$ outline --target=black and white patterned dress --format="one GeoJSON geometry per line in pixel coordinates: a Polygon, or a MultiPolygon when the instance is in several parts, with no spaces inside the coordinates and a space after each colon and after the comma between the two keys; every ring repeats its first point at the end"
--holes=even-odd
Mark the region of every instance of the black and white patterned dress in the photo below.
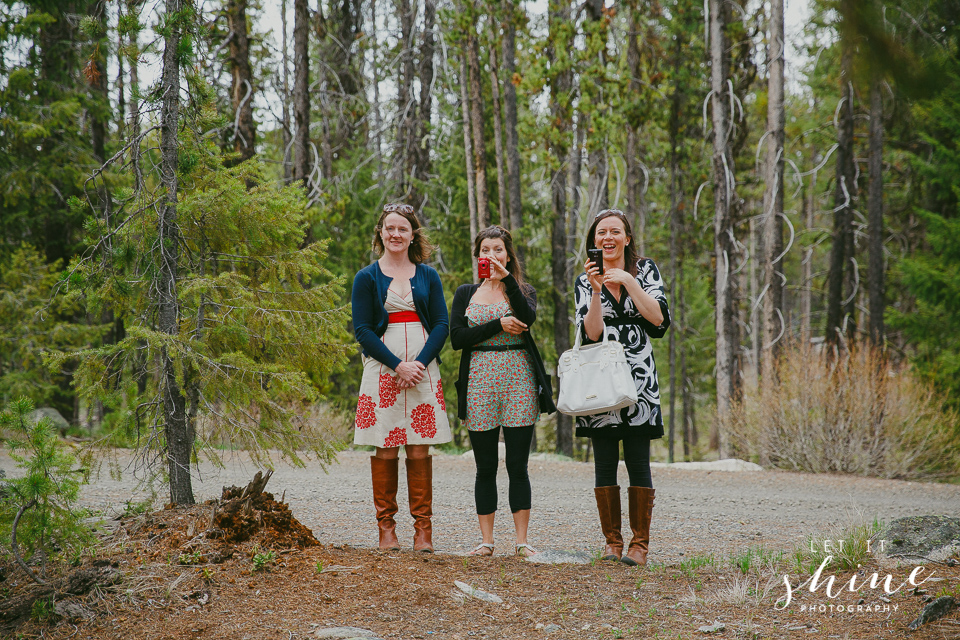
{"type": "MultiPolygon", "coordinates": [[[[670,324],[669,311],[662,277],[654,261],[648,258],[640,258],[637,263],[638,271],[636,278],[643,290],[658,301],[664,317],[661,326],[655,326],[641,315],[625,288],[621,287],[621,300],[617,300],[605,286],[601,290],[600,300],[608,339],[619,341],[624,347],[627,360],[631,367],[638,393],[638,403],[623,409],[600,414],[577,417],[576,435],[580,437],[622,437],[626,428],[639,429],[639,434],[650,439],[660,438],[664,434],[660,403],[660,391],[651,338],[663,337],[670,324]]],[[[576,323],[584,345],[593,342],[586,337],[584,321],[593,300],[593,289],[583,272],[575,282],[576,323]]]]}

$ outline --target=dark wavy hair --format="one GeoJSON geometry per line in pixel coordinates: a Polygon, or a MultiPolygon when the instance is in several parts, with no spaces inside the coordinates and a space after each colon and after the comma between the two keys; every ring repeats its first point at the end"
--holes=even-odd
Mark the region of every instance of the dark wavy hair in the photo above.
{"type": "Polygon", "coordinates": [[[618,209],[605,209],[598,213],[588,231],[585,244],[587,248],[595,248],[595,230],[601,220],[611,217],[616,217],[622,221],[626,235],[629,241],[624,250],[624,267],[632,276],[636,277],[638,271],[637,264],[640,257],[636,251],[636,245],[630,222],[624,212],[618,209]]]}
{"type": "Polygon", "coordinates": [[[407,204],[397,203],[385,204],[380,217],[376,225],[372,245],[373,250],[378,256],[382,256],[385,250],[381,235],[383,227],[383,223],[386,216],[392,213],[400,215],[410,223],[414,235],[408,250],[408,258],[415,264],[423,263],[428,260],[433,250],[425,231],[421,226],[413,207],[407,204]]]}
{"type": "Polygon", "coordinates": [[[499,225],[493,225],[484,229],[478,233],[474,241],[474,247],[473,254],[475,258],[479,258],[482,240],[499,239],[503,241],[509,260],[506,266],[507,271],[515,278],[522,290],[525,289],[525,283],[523,277],[523,268],[517,256],[510,231],[499,225]]]}

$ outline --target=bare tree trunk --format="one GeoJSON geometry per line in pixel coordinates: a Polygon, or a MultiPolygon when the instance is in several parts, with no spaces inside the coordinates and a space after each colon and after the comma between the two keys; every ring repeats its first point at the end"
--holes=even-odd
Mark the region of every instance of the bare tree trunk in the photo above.
{"type": "Polygon", "coordinates": [[[467,59],[469,70],[469,82],[473,154],[476,185],[475,190],[478,214],[478,221],[481,229],[486,228],[490,224],[488,192],[486,182],[486,152],[484,138],[484,111],[481,87],[481,75],[479,61],[479,44],[477,40],[475,26],[476,16],[475,9],[471,7],[472,20],[467,36],[467,59]]]}
{"type": "Polygon", "coordinates": [[[588,153],[587,187],[588,201],[588,219],[594,217],[598,212],[608,208],[609,204],[609,172],[608,159],[606,147],[609,141],[605,139],[599,142],[588,153]]]}
{"type": "Polygon", "coordinates": [[[643,190],[642,171],[639,159],[640,153],[639,136],[637,130],[628,125],[625,153],[626,159],[626,181],[627,185],[625,213],[630,221],[636,238],[638,255],[645,256],[645,231],[646,205],[643,190]]]}
{"type": "MultiPolygon", "coordinates": [[[[800,327],[801,341],[803,345],[809,345],[812,334],[811,326],[813,265],[813,255],[814,245],[812,241],[803,249],[802,268],[802,285],[800,291],[800,327]]],[[[805,187],[803,195],[804,211],[804,229],[809,233],[813,231],[814,225],[814,211],[816,196],[817,172],[813,171],[810,177],[809,185],[805,187]]],[[[814,147],[811,154],[811,163],[815,168],[819,155],[814,147]]]]}
{"type": "MultiPolygon", "coordinates": [[[[124,46],[123,35],[119,28],[117,30],[117,73],[116,86],[118,97],[116,119],[118,140],[125,140],[125,134],[127,102],[125,76],[123,46],[124,46]]],[[[117,8],[118,20],[122,19],[123,6],[123,2],[119,2],[117,8]]]]}
{"type": "Polygon", "coordinates": [[[759,282],[762,278],[763,262],[762,263],[763,243],[762,222],[758,224],[757,218],[751,217],[748,222],[749,244],[749,253],[750,257],[747,277],[748,281],[740,290],[749,290],[749,307],[746,320],[750,329],[749,361],[744,368],[744,374],[745,382],[756,388],[759,383],[760,364],[764,329],[762,308],[758,307],[761,287],[759,282]]]}
{"type": "Polygon", "coordinates": [[[283,165],[284,184],[289,184],[292,179],[291,146],[290,106],[288,45],[287,12],[287,0],[281,0],[282,46],[282,63],[283,67],[282,74],[282,117],[283,165]]]}
{"type": "Polygon", "coordinates": [[[413,94],[413,83],[415,78],[414,39],[414,12],[409,0],[399,0],[396,4],[399,15],[400,31],[400,76],[397,89],[397,106],[399,120],[397,134],[398,153],[396,166],[399,173],[397,181],[405,199],[410,200],[414,199],[414,187],[413,183],[417,160],[415,145],[415,116],[416,106],[413,94]]]}
{"type": "Polygon", "coordinates": [[[309,191],[310,186],[308,182],[310,171],[309,153],[310,139],[309,61],[309,24],[310,20],[308,0],[294,0],[294,90],[293,94],[295,126],[294,139],[294,180],[302,182],[304,188],[309,191]]]}
{"type": "MultiPolygon", "coordinates": [[[[89,111],[92,148],[93,154],[99,163],[103,163],[106,159],[105,152],[105,145],[107,129],[107,122],[104,116],[108,111],[109,99],[105,52],[100,50],[99,44],[106,44],[106,41],[98,41],[94,53],[94,57],[90,62],[85,70],[95,100],[101,103],[89,111]]],[[[96,0],[92,8],[93,12],[90,17],[100,23],[106,32],[106,0],[96,0]]]]}
{"type": "MultiPolygon", "coordinates": [[[[566,250],[569,271],[569,266],[577,249],[576,244],[578,235],[577,231],[581,213],[582,173],[582,151],[586,133],[586,129],[580,121],[572,133],[573,143],[570,147],[568,157],[567,185],[569,197],[566,250]]],[[[576,89],[572,86],[571,94],[576,95],[576,89]]],[[[571,116],[570,128],[573,127],[571,116]]]]}
{"type": "MultiPolygon", "coordinates": [[[[159,209],[158,232],[158,246],[160,253],[157,288],[158,328],[163,333],[173,337],[179,333],[178,264],[180,237],[177,218],[178,184],[178,133],[180,88],[179,49],[181,38],[183,0],[165,0],[167,21],[163,54],[161,125],[161,177],[166,193],[165,201],[159,209]]],[[[178,382],[174,362],[165,347],[161,352],[162,373],[161,384],[164,429],[167,451],[170,497],[171,503],[177,505],[194,504],[189,464],[193,445],[188,428],[184,395],[178,382]]]]}
{"type": "MultiPolygon", "coordinates": [[[[432,106],[434,70],[436,0],[424,0],[424,25],[423,38],[420,50],[420,101],[417,115],[416,140],[417,161],[415,176],[419,182],[428,182],[431,166],[430,151],[432,106]]],[[[426,220],[423,211],[425,199],[418,189],[415,199],[411,201],[422,220],[426,220]]]]}
{"type": "Polygon", "coordinates": [[[370,4],[371,8],[371,56],[372,60],[371,69],[373,88],[373,111],[375,132],[374,140],[377,162],[377,181],[382,183],[383,177],[382,134],[382,120],[380,103],[378,56],[378,39],[376,5],[376,0],[372,0],[370,4]]]}
{"type": "MultiPolygon", "coordinates": [[[[586,125],[589,132],[597,131],[598,136],[591,135],[587,137],[588,155],[587,180],[588,219],[592,219],[599,211],[608,208],[609,198],[609,191],[608,184],[609,172],[607,146],[609,142],[605,135],[606,127],[599,127],[599,119],[595,123],[592,114],[580,120],[587,120],[586,125]]],[[[603,42],[606,42],[606,19],[603,14],[604,0],[586,0],[584,4],[589,20],[601,25],[601,32],[603,36],[603,42]]],[[[603,81],[602,77],[590,78],[599,84],[603,81]]],[[[584,114],[589,113],[587,109],[581,108],[579,113],[584,114]]],[[[582,79],[581,84],[581,91],[587,92],[582,79]]],[[[597,115],[603,113],[598,110],[597,115]]]]}
{"type": "MultiPolygon", "coordinates": [[[[363,33],[363,19],[362,0],[336,0],[329,3],[325,48],[321,48],[323,64],[327,71],[327,116],[329,121],[331,156],[343,151],[355,143],[354,134],[358,120],[355,107],[358,95],[363,89],[361,84],[362,70],[355,61],[357,48],[355,44],[363,33]]],[[[328,176],[335,177],[331,159],[328,176]]]]}
{"type": "Polygon", "coordinates": [[[884,342],[884,318],[885,302],[883,240],[883,150],[884,143],[883,106],[880,75],[875,73],[871,80],[870,93],[870,120],[869,171],[870,179],[868,199],[869,255],[869,335],[874,346],[882,347],[884,342]]]}
{"type": "MultiPolygon", "coordinates": [[[[517,102],[516,87],[513,82],[515,70],[516,45],[515,41],[518,9],[514,0],[504,0],[504,11],[507,18],[503,26],[504,30],[502,48],[504,87],[504,128],[508,199],[510,224],[515,240],[520,240],[520,232],[523,226],[521,196],[520,160],[517,127],[517,102]]],[[[522,262],[525,258],[524,243],[519,242],[517,248],[522,262]]]]}
{"type": "MultiPolygon", "coordinates": [[[[682,143],[680,139],[680,123],[683,98],[680,82],[675,80],[672,92],[668,124],[670,187],[670,265],[669,269],[670,287],[670,309],[676,309],[677,299],[681,222],[680,200],[682,191],[679,148],[682,143]]],[[[669,334],[669,369],[670,391],[669,402],[670,412],[668,426],[668,462],[674,462],[677,383],[677,344],[681,327],[675,327],[669,334]]],[[[674,42],[673,67],[676,75],[683,60],[684,44],[683,36],[678,36],[674,42]]]]}
{"type": "Polygon", "coordinates": [[[781,341],[786,328],[783,313],[783,297],[784,289],[782,276],[783,232],[783,206],[784,130],[785,122],[784,99],[784,0],[771,0],[771,15],[769,23],[768,54],[768,73],[767,154],[765,174],[764,210],[762,218],[764,287],[763,300],[763,333],[760,340],[761,344],[758,373],[763,385],[773,385],[776,381],[777,360],[781,349],[781,341]]]}
{"type": "Polygon", "coordinates": [[[320,152],[322,171],[322,180],[333,181],[333,129],[331,126],[331,110],[335,108],[331,99],[330,92],[330,85],[329,80],[324,80],[320,86],[319,94],[320,98],[321,130],[321,139],[320,152]]]}
{"type": "MultiPolygon", "coordinates": [[[[464,50],[461,55],[460,79],[461,105],[463,121],[464,155],[467,177],[467,193],[470,218],[471,242],[478,235],[480,228],[475,193],[475,174],[472,156],[472,144],[469,95],[468,90],[468,69],[466,48],[467,44],[465,39],[464,50]]],[[[472,257],[472,268],[474,282],[478,282],[478,270],[476,257],[472,257]]]]}
{"type": "MultiPolygon", "coordinates": [[[[550,145],[552,154],[551,201],[553,215],[551,268],[552,274],[554,313],[554,344],[558,355],[570,348],[570,318],[568,309],[569,301],[568,296],[570,275],[567,268],[567,251],[566,171],[564,165],[567,158],[570,117],[569,93],[572,86],[572,72],[568,69],[552,72],[550,98],[550,107],[553,131],[550,145]]],[[[552,65],[557,64],[570,53],[562,46],[557,46],[557,30],[570,21],[569,0],[550,0],[548,12],[549,43],[548,55],[552,65]]],[[[571,417],[557,412],[557,453],[573,456],[573,427],[571,417]]]]}
{"type": "MultiPolygon", "coordinates": [[[[140,117],[139,68],[139,29],[135,29],[128,33],[128,62],[130,78],[130,101],[129,105],[130,117],[130,140],[135,141],[130,147],[130,162],[134,176],[134,188],[136,193],[141,193],[144,186],[141,161],[141,146],[139,139],[141,134],[140,117]]],[[[127,0],[127,15],[138,15],[142,0],[127,0]]]]}
{"type": "Polygon", "coordinates": [[[249,52],[249,42],[247,28],[247,0],[229,0],[226,10],[228,25],[232,36],[229,43],[229,57],[232,77],[231,96],[235,116],[233,136],[234,151],[239,153],[241,162],[250,158],[255,154],[256,132],[253,117],[253,108],[254,92],[249,52]]]}
{"type": "MultiPolygon", "coordinates": [[[[678,176],[679,170],[676,149],[676,140],[672,138],[671,165],[670,169],[671,177],[670,262],[670,309],[677,309],[678,269],[679,263],[678,258],[680,239],[680,227],[679,194],[678,176]]],[[[669,369],[670,391],[669,402],[670,412],[668,426],[668,462],[674,462],[675,426],[677,387],[677,363],[678,335],[682,327],[674,326],[669,335],[669,369]]],[[[676,130],[671,129],[671,135],[676,130]]]]}
{"type": "Polygon", "coordinates": [[[342,104],[341,96],[330,96],[335,91],[339,94],[332,86],[338,70],[336,63],[328,53],[342,48],[331,33],[331,28],[335,30],[337,26],[323,14],[323,2],[320,2],[314,16],[313,24],[323,61],[318,67],[316,74],[317,78],[313,85],[319,108],[321,137],[319,150],[320,170],[316,183],[331,182],[333,177],[333,128],[331,124],[331,110],[342,104]]]}
{"type": "MultiPolygon", "coordinates": [[[[106,159],[106,144],[109,107],[110,101],[106,61],[107,42],[105,38],[98,38],[93,52],[93,57],[85,70],[93,96],[93,108],[89,110],[93,154],[98,163],[104,163],[106,159]]],[[[112,211],[112,198],[106,182],[101,178],[95,181],[98,204],[97,205],[103,217],[104,222],[109,228],[112,211]]],[[[91,18],[99,22],[105,34],[107,28],[106,21],[106,0],[96,0],[91,18]]],[[[107,322],[114,321],[111,314],[107,322]]],[[[99,400],[98,405],[103,407],[99,400]]]]}
{"type": "Polygon", "coordinates": [[[849,263],[854,257],[848,253],[847,237],[852,226],[853,198],[855,194],[853,155],[852,54],[850,47],[845,45],[842,57],[842,76],[843,88],[838,117],[836,176],[836,185],[834,195],[834,230],[827,284],[827,318],[825,336],[828,344],[835,345],[839,343],[844,322],[844,275],[845,269],[849,274],[849,263]]]}
{"type": "Polygon", "coordinates": [[[690,461],[693,447],[696,443],[696,433],[693,421],[694,406],[687,366],[687,353],[686,340],[687,334],[686,325],[685,290],[682,259],[678,265],[678,306],[676,314],[679,325],[679,338],[680,366],[680,385],[682,397],[682,428],[684,459],[690,461]]]}
{"type": "MultiPolygon", "coordinates": [[[[133,172],[135,194],[143,198],[144,182],[142,170],[140,137],[141,133],[139,77],[139,28],[133,28],[128,33],[127,51],[130,80],[129,125],[129,140],[131,140],[129,162],[133,172]]],[[[134,357],[133,374],[136,380],[138,398],[142,398],[146,391],[148,374],[147,365],[147,350],[145,341],[141,340],[137,342],[140,347],[139,353],[134,357]]],[[[126,0],[127,16],[138,16],[143,0],[126,0]]]]}
{"type": "Polygon", "coordinates": [[[495,42],[498,40],[493,18],[493,11],[489,11],[490,27],[490,36],[489,57],[494,136],[497,171],[498,199],[498,222],[507,229],[511,227],[507,203],[506,170],[504,159],[504,151],[502,127],[500,91],[499,68],[497,62],[495,42]]]}
{"type": "MultiPolygon", "coordinates": [[[[627,120],[626,158],[627,204],[625,212],[631,221],[636,238],[638,255],[645,256],[645,231],[647,212],[645,197],[647,186],[647,178],[644,172],[643,164],[640,159],[644,152],[644,146],[641,139],[641,125],[627,120]]],[[[642,13],[638,6],[637,0],[630,0],[627,4],[630,10],[627,49],[627,66],[630,73],[629,90],[632,95],[641,95],[643,90],[641,79],[643,74],[640,41],[641,32],[643,28],[642,13]]],[[[651,18],[659,17],[659,5],[655,2],[646,5],[651,11],[651,18]]]]}
{"type": "Polygon", "coordinates": [[[729,65],[725,34],[729,10],[724,0],[709,0],[709,44],[711,63],[713,146],[712,162],[714,197],[714,246],[716,265],[715,289],[717,422],[715,442],[722,458],[728,455],[729,449],[726,433],[726,426],[738,386],[736,367],[737,338],[736,317],[736,284],[734,270],[737,252],[731,209],[735,181],[733,161],[730,149],[729,95],[727,82],[729,65]]]}
{"type": "MultiPolygon", "coordinates": [[[[110,100],[106,61],[107,39],[98,35],[93,43],[94,47],[90,59],[84,72],[89,82],[93,107],[88,110],[93,155],[99,165],[106,161],[106,142],[109,120],[109,110],[110,100]]],[[[112,200],[107,184],[102,177],[94,181],[97,201],[95,207],[99,210],[105,228],[111,228],[112,200]]],[[[93,4],[90,18],[98,23],[104,35],[107,31],[106,0],[96,0],[93,4]]],[[[92,425],[102,426],[107,410],[101,398],[93,401],[90,411],[92,425]]],[[[106,325],[113,325],[116,320],[112,309],[107,309],[100,314],[100,322],[106,325]]],[[[116,344],[117,333],[111,329],[104,337],[104,344],[116,344]]],[[[115,368],[110,368],[107,373],[108,378],[115,377],[115,368]]],[[[107,239],[106,243],[108,250],[113,243],[107,239]]]]}

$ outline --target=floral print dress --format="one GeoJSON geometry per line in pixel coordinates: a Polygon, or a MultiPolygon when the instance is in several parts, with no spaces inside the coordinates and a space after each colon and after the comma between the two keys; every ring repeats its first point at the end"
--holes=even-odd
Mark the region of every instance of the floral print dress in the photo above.
{"type": "MultiPolygon", "coordinates": [[[[523,338],[502,331],[491,338],[477,345],[471,355],[467,392],[467,414],[465,425],[469,431],[486,431],[499,427],[520,427],[534,424],[540,413],[536,383],[529,355],[525,349],[499,351],[482,349],[486,347],[507,347],[513,345],[523,345],[523,338]]],[[[510,311],[509,302],[504,301],[488,305],[472,302],[465,309],[469,327],[479,326],[506,316],[510,311]]]]}
{"type": "MultiPolygon", "coordinates": [[[[355,424],[355,444],[382,447],[394,447],[402,445],[436,444],[449,442],[452,438],[447,415],[439,369],[436,360],[430,362],[420,383],[415,388],[399,389],[395,371],[372,357],[363,356],[363,368],[355,424]]],[[[403,361],[413,361],[424,345],[429,334],[418,321],[390,323],[381,339],[386,347],[403,361]]],[[[412,291],[402,298],[391,288],[388,292],[384,307],[388,313],[415,311],[412,291]]]]}

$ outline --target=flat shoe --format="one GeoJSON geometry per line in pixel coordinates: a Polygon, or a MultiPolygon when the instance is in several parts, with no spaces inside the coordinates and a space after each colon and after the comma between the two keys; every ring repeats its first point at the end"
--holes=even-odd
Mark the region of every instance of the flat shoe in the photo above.
{"type": "Polygon", "coordinates": [[[540,552],[530,545],[525,543],[520,544],[516,545],[515,555],[526,558],[534,555],[540,552]]]}
{"type": "Polygon", "coordinates": [[[481,543],[474,548],[468,555],[470,556],[483,557],[491,557],[494,553],[494,545],[491,543],[481,543]]]}

